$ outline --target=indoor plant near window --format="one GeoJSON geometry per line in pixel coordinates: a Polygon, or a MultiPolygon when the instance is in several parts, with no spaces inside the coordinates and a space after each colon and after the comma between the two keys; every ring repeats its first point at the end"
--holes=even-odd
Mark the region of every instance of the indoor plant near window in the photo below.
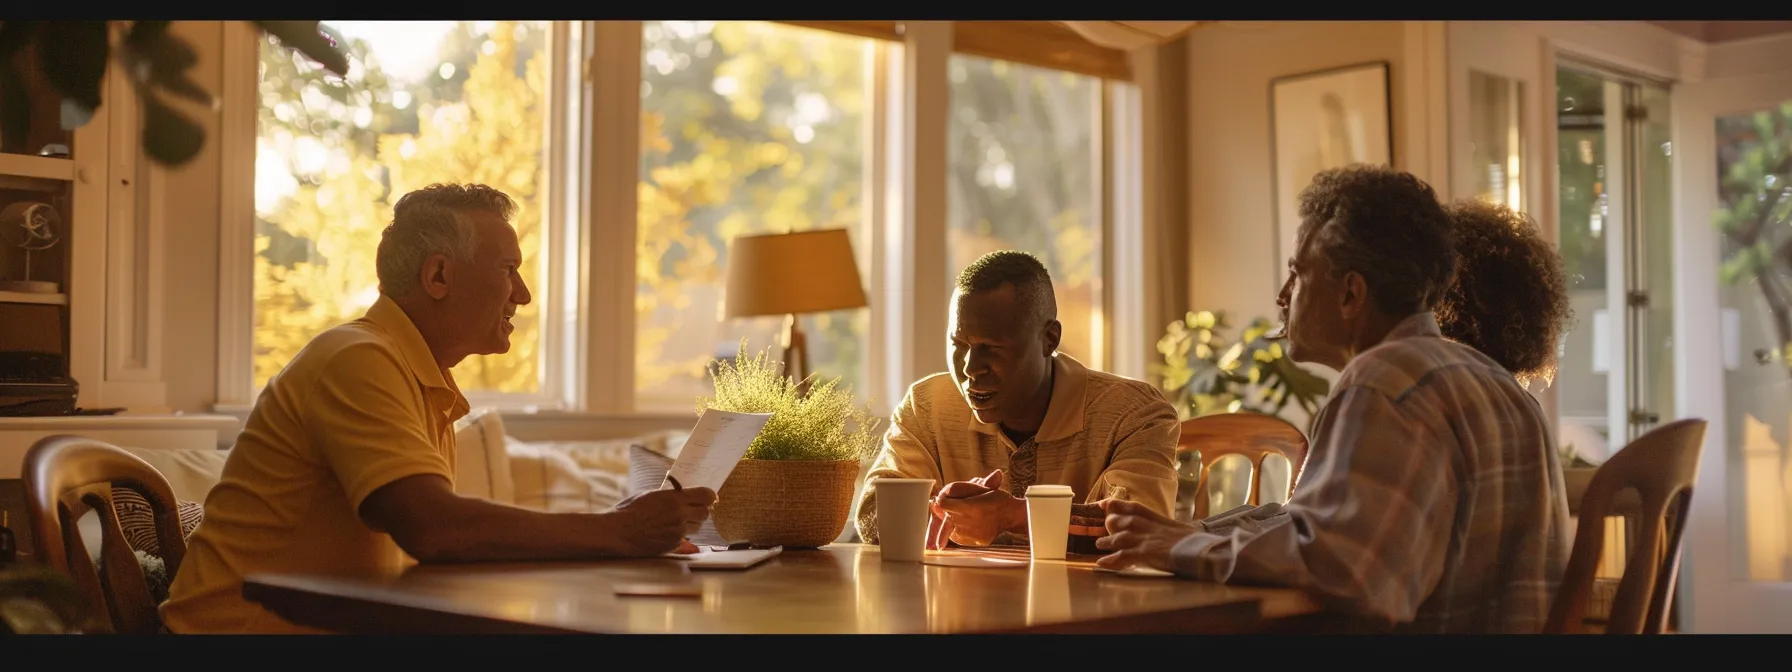
{"type": "Polygon", "coordinates": [[[867,406],[858,407],[850,390],[838,387],[839,378],[811,385],[805,395],[801,383],[784,375],[780,365],[763,353],[748,358],[743,343],[738,357],[713,362],[715,396],[699,401],[698,413],[706,409],[773,414],[720,489],[712,514],[718,533],[728,541],[801,548],[818,547],[834,541],[846,527],[860,466],[878,447],[877,420],[867,406]]]}
{"type": "Polygon", "coordinates": [[[1292,400],[1310,417],[1315,413],[1329,390],[1329,381],[1305,370],[1288,358],[1281,342],[1264,337],[1274,326],[1267,318],[1256,318],[1242,330],[1238,341],[1229,343],[1223,333],[1230,325],[1224,311],[1188,312],[1184,319],[1171,322],[1157,345],[1164,362],[1156,367],[1163,388],[1183,419],[1216,413],[1250,411],[1280,416],[1292,400]]]}
{"type": "MultiPolygon", "coordinates": [[[[204,126],[178,111],[164,96],[182,99],[216,110],[219,101],[187,74],[199,61],[193,46],[171,32],[170,21],[38,21],[0,20],[0,66],[35,64],[23,76],[20,69],[0,67],[0,152],[39,153],[48,149],[24,145],[32,132],[33,96],[51,95],[59,101],[46,109],[59,109],[60,129],[67,131],[85,125],[103,103],[104,77],[114,58],[125,72],[142,110],[142,145],[145,157],[162,166],[180,167],[196,156],[205,142],[204,126]]],[[[340,76],[348,76],[349,58],[315,21],[251,21],[258,30],[340,76]]]]}

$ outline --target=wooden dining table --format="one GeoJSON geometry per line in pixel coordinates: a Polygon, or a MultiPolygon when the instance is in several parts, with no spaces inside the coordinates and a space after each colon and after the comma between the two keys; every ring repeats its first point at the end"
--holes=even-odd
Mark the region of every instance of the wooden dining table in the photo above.
{"type": "Polygon", "coordinates": [[[831,544],[818,549],[788,550],[747,569],[694,569],[674,558],[555,563],[417,565],[397,574],[313,573],[255,574],[245,577],[244,596],[294,623],[336,632],[362,634],[815,634],[1090,633],[1244,633],[1268,630],[1276,623],[1321,614],[1319,604],[1299,590],[1236,586],[1174,578],[1124,575],[1096,568],[1094,556],[1073,555],[1064,560],[1030,560],[1024,548],[930,550],[925,562],[885,562],[874,544],[831,544]],[[617,586],[643,584],[691,587],[696,596],[619,596],[617,586]],[[989,558],[990,566],[943,566],[944,558],[989,558]]]}

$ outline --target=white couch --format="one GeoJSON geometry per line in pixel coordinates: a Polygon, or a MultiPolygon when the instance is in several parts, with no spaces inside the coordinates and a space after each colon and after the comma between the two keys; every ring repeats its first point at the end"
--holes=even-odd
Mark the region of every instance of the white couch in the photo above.
{"type": "MultiPolygon", "coordinates": [[[[656,487],[666,459],[676,459],[695,420],[694,415],[642,415],[610,416],[576,413],[548,413],[505,415],[491,409],[477,409],[456,423],[456,492],[509,504],[551,512],[599,512],[611,509],[616,503],[640,489],[656,487]],[[642,446],[658,456],[636,451],[632,461],[630,446],[642,446]],[[635,478],[631,484],[631,461],[635,478]]],[[[184,449],[123,447],[161,471],[179,500],[201,502],[220,477],[228,451],[207,447],[184,449]]],[[[80,523],[89,548],[97,553],[99,536],[96,518],[87,515],[80,523]]],[[[708,523],[694,541],[700,543],[721,543],[708,523]]],[[[850,518],[840,537],[841,542],[857,539],[850,518]]]]}
{"type": "MultiPolygon", "coordinates": [[[[675,459],[693,422],[678,424],[673,419],[653,416],[631,417],[619,422],[608,422],[601,416],[560,413],[553,423],[520,423],[532,440],[524,440],[506,429],[501,413],[479,408],[457,423],[456,492],[510,504],[551,511],[599,511],[609,509],[629,493],[629,446],[638,444],[675,459]],[[543,425],[574,437],[549,439],[541,437],[543,425]]],[[[201,502],[220,476],[229,451],[197,446],[187,449],[121,447],[150,463],[167,478],[178,500],[201,502]]]]}

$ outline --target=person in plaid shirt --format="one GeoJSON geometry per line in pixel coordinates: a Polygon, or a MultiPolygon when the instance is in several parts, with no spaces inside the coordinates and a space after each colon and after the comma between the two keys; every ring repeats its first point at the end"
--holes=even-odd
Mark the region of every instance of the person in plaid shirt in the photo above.
{"type": "Polygon", "coordinates": [[[1513,375],[1486,354],[1442,335],[1433,310],[1452,287],[1457,264],[1455,224],[1426,182],[1384,166],[1358,165],[1321,172],[1301,195],[1301,224],[1287,279],[1277,299],[1290,358],[1340,370],[1332,395],[1314,419],[1310,453],[1290,502],[1213,526],[1181,523],[1124,502],[1109,503],[1102,566],[1115,569],[1142,564],[1192,579],[1301,588],[1320,599],[1331,611],[1401,632],[1520,633],[1541,631],[1566,564],[1570,541],[1563,475],[1544,412],[1513,375]]]}

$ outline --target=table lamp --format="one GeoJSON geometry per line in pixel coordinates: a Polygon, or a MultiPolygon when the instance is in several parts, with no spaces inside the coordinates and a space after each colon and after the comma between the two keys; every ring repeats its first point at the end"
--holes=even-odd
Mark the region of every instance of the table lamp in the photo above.
{"type": "Polygon", "coordinates": [[[785,233],[736,236],[730,244],[725,295],[725,318],[786,315],[786,328],[782,343],[784,373],[800,383],[805,383],[809,375],[805,337],[797,321],[798,314],[866,307],[867,303],[848,233],[844,228],[785,233]]]}

